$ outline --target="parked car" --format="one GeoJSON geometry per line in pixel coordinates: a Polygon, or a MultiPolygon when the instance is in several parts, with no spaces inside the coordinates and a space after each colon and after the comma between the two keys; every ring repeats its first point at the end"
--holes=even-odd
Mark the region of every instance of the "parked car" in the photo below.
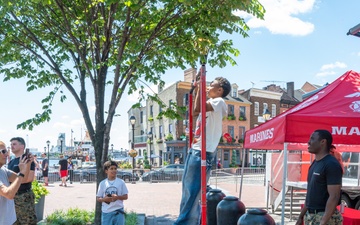
{"type": "Polygon", "coordinates": [[[87,162],[82,162],[81,167],[81,169],[86,169],[90,168],[92,169],[96,169],[96,163],[91,161],[85,161],[87,162]]]}
{"type": "Polygon", "coordinates": [[[117,171],[117,177],[122,179],[126,182],[135,181],[139,181],[140,178],[137,173],[136,174],[135,172],[133,177],[133,173],[128,171],[118,170],[117,171]]]}
{"type": "Polygon", "coordinates": [[[184,170],[184,164],[171,164],[158,169],[147,172],[144,173],[141,178],[142,178],[143,181],[151,181],[149,180],[156,181],[181,181],[184,170]]]}
{"type": "MultiPolygon", "coordinates": [[[[81,169],[77,170],[74,170],[74,176],[73,181],[80,181],[80,183],[87,182],[94,182],[97,180],[96,176],[97,172],[96,169],[81,169]]],[[[132,172],[120,170],[117,170],[117,177],[122,179],[126,182],[137,181],[140,179],[138,175],[136,174],[133,176],[132,172]]]]}
{"type": "Polygon", "coordinates": [[[74,170],[73,173],[73,181],[79,181],[80,183],[87,182],[95,182],[96,180],[96,173],[97,175],[96,169],[92,169],[94,168],[90,169],[82,169],[74,170]]]}

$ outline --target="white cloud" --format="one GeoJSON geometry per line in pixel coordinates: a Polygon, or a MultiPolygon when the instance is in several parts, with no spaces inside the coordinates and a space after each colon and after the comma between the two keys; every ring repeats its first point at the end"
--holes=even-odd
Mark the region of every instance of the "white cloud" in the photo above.
{"type": "Polygon", "coordinates": [[[263,27],[267,29],[274,34],[281,34],[299,36],[304,36],[309,34],[313,32],[314,28],[314,24],[304,21],[298,17],[301,16],[299,15],[311,12],[315,5],[315,0],[260,0],[260,2],[264,7],[266,11],[265,13],[264,20],[261,20],[251,16],[243,12],[236,12],[235,14],[240,16],[246,19],[250,19],[246,22],[250,28],[259,28],[263,27]]]}
{"type": "Polygon", "coordinates": [[[320,72],[316,74],[316,77],[326,77],[331,75],[335,75],[336,73],[333,71],[323,71],[325,72],[320,72]]]}
{"type": "Polygon", "coordinates": [[[336,62],[331,64],[326,64],[321,67],[321,71],[330,70],[337,68],[345,68],[348,66],[344,63],[340,62],[336,62]]]}
{"type": "Polygon", "coordinates": [[[66,127],[66,129],[71,128],[71,125],[69,123],[65,123],[58,122],[54,123],[53,127],[56,129],[59,129],[57,128],[61,129],[65,129],[66,127]]]}

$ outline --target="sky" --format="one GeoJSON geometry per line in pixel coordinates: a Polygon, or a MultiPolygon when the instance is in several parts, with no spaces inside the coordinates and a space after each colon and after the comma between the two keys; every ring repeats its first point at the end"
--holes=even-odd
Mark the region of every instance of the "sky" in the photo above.
{"type": "MultiPolygon", "coordinates": [[[[207,67],[207,81],[219,76],[224,76],[232,83],[236,83],[240,89],[262,88],[273,83],[282,87],[286,87],[286,82],[294,82],[297,90],[306,82],[321,85],[330,83],[349,70],[360,71],[360,38],[346,35],[349,29],[360,23],[360,17],[358,12],[359,0],[331,1],[303,0],[260,0],[266,10],[265,20],[259,20],[243,13],[237,12],[245,18],[250,28],[249,37],[245,39],[239,35],[225,36],[224,37],[233,39],[236,48],[240,50],[241,55],[235,58],[237,65],[223,68],[215,68],[207,67]]],[[[0,122],[0,139],[8,145],[11,138],[17,136],[23,137],[30,148],[36,148],[41,152],[44,148],[48,139],[51,146],[56,144],[59,133],[66,133],[66,146],[71,146],[71,136],[77,140],[83,139],[86,129],[81,113],[72,96],[68,94],[65,103],[55,101],[53,105],[52,121],[41,124],[32,130],[17,130],[16,125],[32,117],[41,110],[40,100],[49,92],[50,88],[28,93],[24,80],[12,80],[5,82],[0,81],[0,99],[2,104],[0,122]]],[[[137,95],[124,95],[116,112],[119,116],[115,117],[112,128],[110,144],[114,144],[114,149],[129,149],[128,139],[129,135],[127,110],[137,101],[137,95]]],[[[167,71],[163,78],[168,85],[183,79],[183,69],[173,69],[167,71]]],[[[88,102],[92,113],[94,113],[94,102],[88,102]]]]}

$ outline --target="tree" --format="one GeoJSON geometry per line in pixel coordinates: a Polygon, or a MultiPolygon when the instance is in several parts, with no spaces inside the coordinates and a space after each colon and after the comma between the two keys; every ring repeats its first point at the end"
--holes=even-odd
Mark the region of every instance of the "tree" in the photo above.
{"type": "MultiPolygon", "coordinates": [[[[4,0],[0,2],[0,73],[4,74],[4,80],[15,79],[26,79],[28,91],[48,87],[53,89],[42,101],[43,106],[40,112],[30,119],[19,124],[17,128],[28,129],[50,120],[52,103],[58,96],[61,102],[67,99],[60,87],[65,86],[75,100],[82,113],[86,126],[95,149],[97,169],[97,185],[105,176],[101,165],[107,160],[111,126],[117,108],[125,90],[129,93],[140,92],[142,101],[146,96],[143,89],[146,83],[165,85],[161,78],[167,69],[176,67],[183,69],[189,66],[195,67],[199,57],[207,56],[209,65],[224,67],[227,63],[236,64],[232,57],[240,53],[233,46],[232,40],[220,39],[220,33],[237,34],[247,38],[248,27],[242,18],[232,13],[238,10],[243,11],[263,19],[264,9],[257,0],[131,0],[20,0],[16,1],[4,0]],[[91,117],[87,100],[87,93],[93,93],[95,101],[95,114],[91,117]]],[[[100,213],[96,213],[96,224],[100,224],[100,213]]],[[[164,116],[180,116],[169,111],[164,116]]],[[[101,205],[97,203],[95,212],[100,212],[101,205]]]]}
{"type": "Polygon", "coordinates": [[[231,160],[230,168],[231,167],[237,167],[236,160],[237,156],[237,152],[234,148],[232,151],[231,160]]]}

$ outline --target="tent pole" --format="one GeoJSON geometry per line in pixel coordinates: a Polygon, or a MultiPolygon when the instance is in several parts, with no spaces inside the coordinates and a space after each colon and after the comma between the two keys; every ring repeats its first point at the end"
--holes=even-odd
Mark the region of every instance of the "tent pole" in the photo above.
{"type": "Polygon", "coordinates": [[[245,161],[245,155],[246,149],[244,148],[243,147],[242,162],[241,175],[239,195],[239,200],[241,201],[242,190],[243,182],[244,167],[245,161]]]}
{"type": "Polygon", "coordinates": [[[288,152],[287,147],[288,143],[284,143],[284,151],[283,168],[283,173],[282,190],[282,209],[281,220],[281,224],[284,225],[285,209],[285,195],[287,176],[287,164],[288,152]]]}
{"type": "Polygon", "coordinates": [[[207,180],[206,177],[206,96],[207,98],[206,89],[206,65],[205,67],[206,62],[203,62],[201,68],[201,80],[200,93],[201,99],[200,97],[201,113],[201,124],[202,122],[201,131],[201,223],[202,225],[206,225],[207,221],[206,217],[207,215],[206,191],[207,180]]]}

